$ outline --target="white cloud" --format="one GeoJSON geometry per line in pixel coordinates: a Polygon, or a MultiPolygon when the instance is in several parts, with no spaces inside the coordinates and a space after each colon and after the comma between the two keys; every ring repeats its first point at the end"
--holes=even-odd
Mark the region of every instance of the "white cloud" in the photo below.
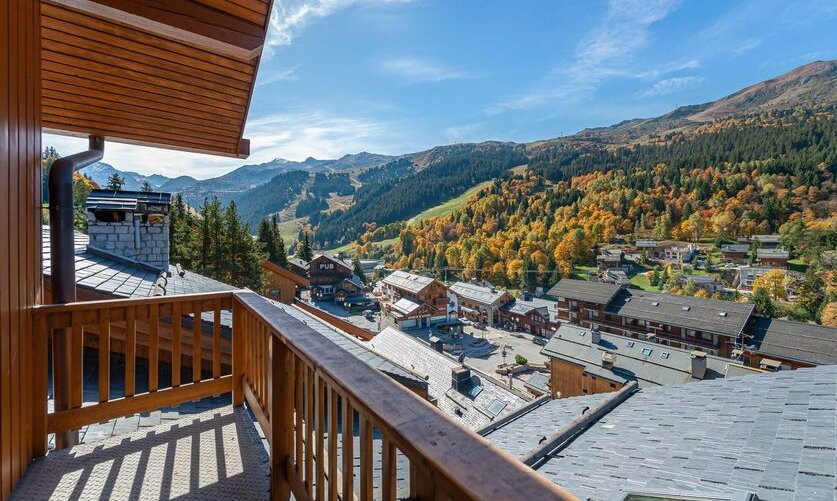
{"type": "Polygon", "coordinates": [[[444,135],[449,143],[477,142],[482,138],[485,132],[485,124],[481,123],[469,123],[471,124],[466,124],[448,127],[444,129],[444,135]]]}
{"type": "Polygon", "coordinates": [[[467,73],[440,65],[432,61],[418,58],[402,57],[397,57],[383,61],[380,65],[381,70],[397,77],[408,83],[437,82],[448,80],[470,78],[467,73]]]}
{"type": "MultiPolygon", "coordinates": [[[[103,161],[121,170],[132,171],[148,175],[157,173],[172,177],[187,175],[200,179],[218,176],[242,165],[266,162],[276,158],[302,160],[310,156],[318,158],[337,158],[348,153],[356,153],[363,150],[396,154],[406,147],[405,142],[391,132],[397,128],[361,117],[337,116],[319,112],[273,114],[249,119],[244,136],[251,140],[251,156],[247,159],[228,158],[209,155],[107,142],[103,161]]],[[[86,149],[87,139],[43,134],[43,145],[55,147],[62,156],[86,149]]]]}
{"type": "Polygon", "coordinates": [[[271,58],[276,47],[291,44],[298,31],[304,27],[311,19],[329,16],[342,9],[355,5],[377,5],[410,3],[414,0],[277,0],[271,13],[269,29],[265,49],[265,58],[271,58]]]}
{"type": "Polygon", "coordinates": [[[703,77],[697,76],[686,76],[684,77],[677,77],[660,80],[656,82],[653,86],[639,93],[639,97],[646,97],[670,94],[695,85],[703,81],[703,77]]]}
{"type": "MultiPolygon", "coordinates": [[[[594,92],[603,81],[614,77],[644,79],[655,78],[663,73],[678,70],[678,63],[657,70],[637,71],[630,66],[636,54],[648,45],[650,26],[668,16],[677,8],[680,0],[611,0],[608,11],[600,25],[584,37],[576,50],[571,63],[567,66],[555,69],[544,84],[522,95],[509,99],[487,109],[487,113],[494,114],[510,110],[529,109],[557,101],[580,101],[594,92]]],[[[698,66],[697,60],[690,60],[683,64],[698,66]]]]}
{"type": "MultiPolygon", "coordinates": [[[[261,71],[258,76],[256,86],[261,86],[270,84],[279,81],[293,81],[298,79],[297,71],[301,66],[299,64],[287,69],[278,69],[267,72],[261,71]]],[[[262,68],[263,71],[266,68],[262,68]]]]}

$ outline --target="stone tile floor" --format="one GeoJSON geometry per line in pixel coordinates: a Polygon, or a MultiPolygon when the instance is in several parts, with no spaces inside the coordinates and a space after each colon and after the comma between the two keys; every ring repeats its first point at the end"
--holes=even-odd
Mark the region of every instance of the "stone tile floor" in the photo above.
{"type": "Polygon", "coordinates": [[[83,434],[84,442],[70,449],[52,452],[32,464],[12,494],[13,500],[138,499],[182,499],[260,500],[269,498],[269,462],[262,438],[247,410],[243,407],[234,409],[227,399],[227,405],[210,407],[211,402],[188,404],[177,410],[168,410],[111,421],[107,424],[88,427],[83,434]]]}

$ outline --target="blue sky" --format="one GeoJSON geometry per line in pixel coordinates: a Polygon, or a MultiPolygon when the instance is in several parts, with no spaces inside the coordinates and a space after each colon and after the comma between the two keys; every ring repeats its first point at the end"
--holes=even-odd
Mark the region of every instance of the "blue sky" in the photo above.
{"type": "MultiPolygon", "coordinates": [[[[252,140],[252,154],[246,163],[257,163],[280,157],[299,161],[309,156],[331,158],[364,150],[392,154],[406,153],[452,142],[494,140],[529,141],[574,133],[583,128],[608,125],[630,118],[656,116],[681,105],[714,100],[748,85],[778,75],[811,61],[837,58],[833,29],[837,15],[837,1],[691,0],[572,1],[537,0],[276,0],[267,47],[259,73],[245,136],[252,140]]],[[[104,159],[121,169],[171,175],[188,174],[198,178],[213,177],[240,165],[243,161],[111,144],[104,159]]],[[[83,148],[85,141],[45,137],[63,153],[83,148]]]]}

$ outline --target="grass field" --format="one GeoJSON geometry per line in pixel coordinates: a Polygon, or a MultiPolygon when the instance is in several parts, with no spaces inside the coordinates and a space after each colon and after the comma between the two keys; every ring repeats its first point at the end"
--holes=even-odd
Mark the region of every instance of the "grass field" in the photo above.
{"type": "Polygon", "coordinates": [[[474,195],[481,189],[490,185],[493,181],[486,181],[471,188],[459,196],[440,204],[425,210],[408,220],[408,225],[413,225],[418,223],[425,219],[433,217],[444,216],[451,213],[462,206],[468,199],[474,195]]]}

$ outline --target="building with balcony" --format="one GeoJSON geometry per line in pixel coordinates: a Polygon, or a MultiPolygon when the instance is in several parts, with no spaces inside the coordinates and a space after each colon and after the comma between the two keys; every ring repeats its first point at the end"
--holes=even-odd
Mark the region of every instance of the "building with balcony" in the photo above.
{"type": "Polygon", "coordinates": [[[748,262],[750,251],[750,245],[738,243],[739,244],[727,244],[721,245],[720,250],[725,261],[742,264],[748,262]]]}
{"type": "Polygon", "coordinates": [[[585,328],[563,323],[540,352],[550,358],[551,389],[553,398],[561,398],[616,391],[633,380],[641,387],[677,384],[725,377],[729,366],[734,363],[728,359],[706,355],[703,351],[689,351],[660,345],[656,343],[626,338],[622,336],[604,333],[597,328],[585,328]]]}
{"type": "Polygon", "coordinates": [[[625,254],[623,250],[618,248],[613,248],[609,249],[602,249],[596,257],[597,266],[600,273],[608,269],[621,269],[624,263],[624,256],[625,254]]]}
{"type": "Polygon", "coordinates": [[[264,296],[287,304],[292,304],[295,298],[299,297],[300,290],[310,288],[310,283],[308,279],[276,264],[268,260],[263,263],[262,268],[265,274],[265,284],[262,292],[264,296]]]}
{"type": "MultiPolygon", "coordinates": [[[[246,158],[251,148],[243,133],[273,4],[261,0],[160,2],[88,0],[82,2],[11,0],[0,5],[0,66],[7,85],[0,86],[0,172],[0,237],[0,426],[0,499],[100,498],[347,499],[511,499],[522,491],[536,499],[574,499],[567,493],[476,438],[416,392],[365,361],[374,356],[367,351],[360,358],[321,331],[315,318],[247,290],[197,291],[193,288],[208,283],[172,264],[143,238],[165,225],[165,210],[131,211],[131,226],[77,246],[73,229],[72,173],[103,158],[106,141],[246,158]],[[88,137],[88,148],[54,161],[49,172],[49,252],[42,252],[42,132],[88,137]],[[88,437],[106,437],[104,442],[80,443],[88,437]]],[[[106,207],[95,207],[92,222],[126,223],[129,212],[108,219],[106,207]]]]}
{"type": "Polygon", "coordinates": [[[500,311],[501,324],[508,330],[524,332],[541,337],[550,337],[558,326],[557,315],[555,308],[555,302],[547,299],[534,297],[526,293],[521,297],[516,299],[502,307],[500,311]]]}
{"type": "Polygon", "coordinates": [[[447,288],[436,279],[398,270],[389,275],[381,281],[381,291],[382,295],[381,308],[387,321],[403,330],[422,328],[443,324],[449,320],[447,308],[447,288]]]}
{"type": "Polygon", "coordinates": [[[756,252],[756,263],[761,267],[786,269],[789,258],[789,253],[787,250],[780,248],[759,248],[756,252]]]}
{"type": "Polygon", "coordinates": [[[676,263],[680,264],[689,263],[694,259],[698,252],[698,248],[696,244],[690,243],[691,244],[679,245],[671,245],[663,249],[663,256],[664,260],[671,263],[676,263]]]}
{"type": "Polygon", "coordinates": [[[515,300],[510,294],[493,286],[485,286],[477,284],[464,282],[457,282],[449,287],[449,293],[455,295],[458,308],[459,315],[473,321],[492,326],[500,321],[500,311],[503,306],[515,300]]]}

